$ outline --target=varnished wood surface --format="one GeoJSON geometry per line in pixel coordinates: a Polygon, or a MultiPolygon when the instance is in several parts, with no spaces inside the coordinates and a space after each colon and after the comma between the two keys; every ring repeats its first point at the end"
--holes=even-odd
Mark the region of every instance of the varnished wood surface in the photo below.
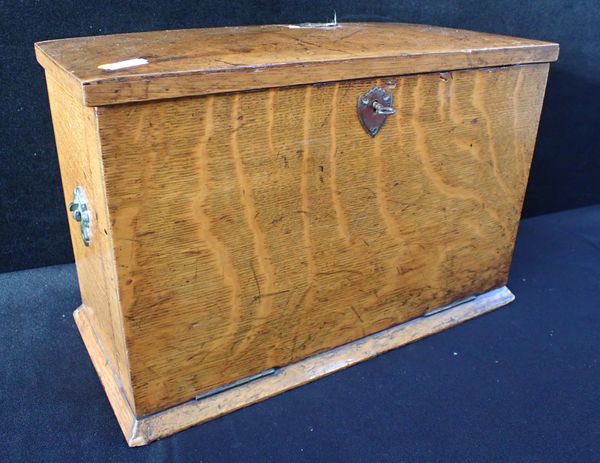
{"type": "Polygon", "coordinates": [[[141,446],[190,427],[210,420],[320,378],[456,325],[509,303],[515,298],[505,286],[483,294],[473,300],[430,316],[418,318],[324,353],[311,357],[281,368],[274,374],[201,400],[193,400],[139,420],[133,415],[118,387],[118,378],[110,368],[110,362],[103,356],[101,343],[94,333],[93,327],[86,315],[89,309],[83,306],[75,312],[75,319],[97,372],[101,380],[128,444],[133,447],[141,446]]]}
{"type": "Polygon", "coordinates": [[[94,109],[85,107],[71,96],[54,77],[50,71],[46,77],[57,149],[65,200],[65,208],[73,199],[73,192],[76,186],[82,186],[88,201],[91,218],[91,246],[87,247],[82,242],[79,223],[73,220],[69,212],[69,224],[74,254],[76,260],[79,285],[83,304],[90,307],[89,314],[94,320],[95,329],[106,349],[106,355],[121,378],[121,385],[129,401],[133,402],[129,365],[126,351],[123,321],[118,295],[115,260],[105,197],[104,178],[97,131],[97,121],[94,109]]]}
{"type": "Polygon", "coordinates": [[[86,105],[93,106],[156,99],[361,78],[516,64],[554,61],[558,55],[558,44],[461,30],[418,25],[386,23],[344,23],[334,27],[291,28],[287,25],[241,27],[163,31],[55,40],[36,43],[36,56],[44,67],[51,68],[67,82],[86,105]],[[143,57],[149,64],[113,71],[100,70],[98,66],[143,57]]]}
{"type": "Polygon", "coordinates": [[[120,297],[131,370],[135,415],[144,416],[188,400],[196,394],[270,368],[283,366],[419,316],[423,311],[505,285],[542,102],[548,65],[542,64],[360,81],[102,107],[97,114],[120,297]],[[376,84],[385,85],[393,92],[397,114],[390,117],[377,137],[371,139],[356,120],[356,97],[376,84]]]}

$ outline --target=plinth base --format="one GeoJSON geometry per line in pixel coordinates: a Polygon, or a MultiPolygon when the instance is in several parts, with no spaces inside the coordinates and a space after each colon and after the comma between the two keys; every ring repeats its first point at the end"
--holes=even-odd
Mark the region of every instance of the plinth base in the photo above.
{"type": "Polygon", "coordinates": [[[412,342],[493,310],[514,301],[514,295],[504,286],[447,309],[433,310],[429,314],[382,331],[353,342],[278,369],[272,374],[198,400],[192,400],[146,417],[136,418],[119,385],[119,380],[106,357],[101,343],[88,316],[89,308],[82,306],[74,312],[74,317],[93,364],[99,376],[129,447],[141,446],[190,427],[213,419],[268,398],[412,342]]]}

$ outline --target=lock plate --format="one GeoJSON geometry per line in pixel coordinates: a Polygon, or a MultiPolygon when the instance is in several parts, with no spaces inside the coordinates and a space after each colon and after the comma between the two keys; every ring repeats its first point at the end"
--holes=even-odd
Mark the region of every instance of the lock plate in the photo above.
{"type": "Polygon", "coordinates": [[[358,97],[357,110],[359,120],[362,126],[369,135],[373,138],[378,133],[389,115],[395,114],[395,110],[391,107],[393,97],[391,93],[378,86],[375,86],[367,92],[358,97]]]}

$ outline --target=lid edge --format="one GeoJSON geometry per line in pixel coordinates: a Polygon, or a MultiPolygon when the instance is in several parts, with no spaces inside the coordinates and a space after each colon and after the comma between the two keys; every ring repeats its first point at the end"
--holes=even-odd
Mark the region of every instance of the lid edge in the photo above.
{"type": "Polygon", "coordinates": [[[254,90],[376,77],[395,76],[480,68],[555,62],[559,53],[559,45],[550,41],[537,44],[449,52],[413,54],[407,56],[402,54],[344,60],[318,61],[229,68],[174,72],[99,78],[79,81],[83,92],[84,104],[88,106],[101,106],[134,102],[254,90]]]}

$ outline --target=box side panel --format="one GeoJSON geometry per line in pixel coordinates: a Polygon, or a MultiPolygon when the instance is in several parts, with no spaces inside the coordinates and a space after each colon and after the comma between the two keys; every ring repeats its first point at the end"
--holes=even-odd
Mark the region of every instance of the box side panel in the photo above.
{"type": "Polygon", "coordinates": [[[543,64],[355,81],[254,92],[121,105],[97,109],[119,283],[138,417],[190,399],[199,393],[267,369],[288,364],[422,315],[426,311],[506,284],[549,65],[543,64]],[[390,117],[374,139],[366,134],[356,116],[357,97],[377,84],[393,92],[397,114],[390,117]]]}
{"type": "Polygon", "coordinates": [[[123,390],[129,400],[133,400],[124,335],[124,331],[118,297],[118,290],[110,224],[108,220],[103,174],[99,149],[95,109],[86,107],[67,92],[51,73],[47,73],[46,77],[57,149],[66,204],[72,202],[74,189],[78,186],[83,188],[91,217],[90,246],[85,246],[81,236],[79,223],[69,217],[69,224],[83,305],[89,307],[94,328],[104,347],[107,356],[120,378],[123,390]]]}

